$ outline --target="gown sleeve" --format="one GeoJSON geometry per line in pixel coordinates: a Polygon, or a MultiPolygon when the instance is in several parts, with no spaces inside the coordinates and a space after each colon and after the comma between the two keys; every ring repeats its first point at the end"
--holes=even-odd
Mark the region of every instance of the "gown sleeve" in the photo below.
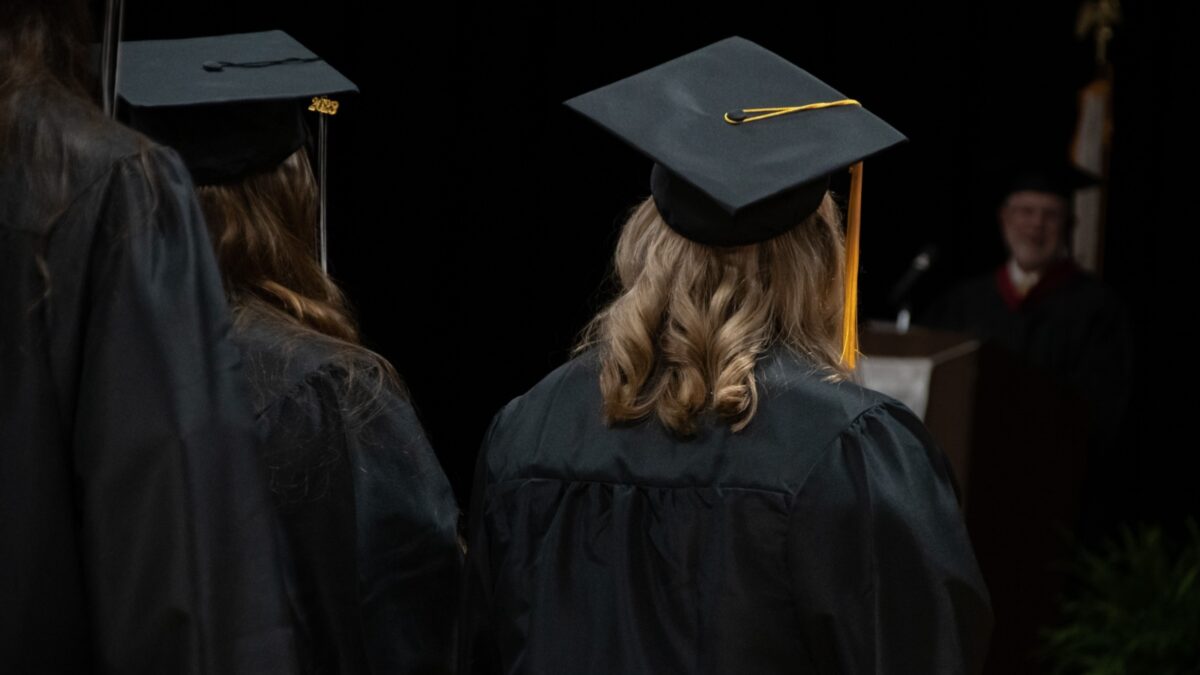
{"type": "Polygon", "coordinates": [[[351,457],[358,534],[359,582],[366,650],[373,672],[400,673],[453,673],[458,590],[463,554],[457,535],[459,511],[448,481],[410,403],[387,388],[356,422],[361,428],[348,430],[353,442],[351,457]]]}
{"type": "Polygon", "coordinates": [[[885,402],[865,411],[836,438],[793,501],[788,551],[791,580],[804,643],[821,674],[979,673],[982,669],[992,623],[990,603],[961,515],[949,465],[917,418],[901,405],[885,402]]]}
{"type": "Polygon", "coordinates": [[[87,595],[94,633],[92,647],[98,671],[113,673],[295,673],[294,649],[270,526],[270,504],[257,462],[251,416],[236,352],[228,341],[229,318],[217,269],[186,170],[172,151],[155,147],[114,164],[91,253],[88,307],[72,436],[87,595]]]}

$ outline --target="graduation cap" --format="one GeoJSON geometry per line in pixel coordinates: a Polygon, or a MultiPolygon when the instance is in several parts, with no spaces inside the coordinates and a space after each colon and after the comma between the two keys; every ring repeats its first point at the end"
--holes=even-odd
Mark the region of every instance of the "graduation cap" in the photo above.
{"type": "Polygon", "coordinates": [[[1006,184],[1002,199],[1016,192],[1029,190],[1054,194],[1064,199],[1070,204],[1076,191],[1099,184],[1098,177],[1066,161],[1048,161],[1030,166],[1025,166],[1012,174],[1006,184]]]}
{"type": "Polygon", "coordinates": [[[327,118],[337,112],[338,103],[328,97],[358,91],[356,85],[283,31],[273,31],[184,39],[122,42],[117,94],[123,107],[121,115],[130,126],[179,152],[196,182],[203,185],[225,183],[274,167],[308,142],[309,134],[304,116],[307,111],[318,113],[317,170],[320,192],[320,215],[319,248],[322,267],[326,268],[326,156],[327,118]]]}
{"type": "Polygon", "coordinates": [[[688,239],[712,246],[738,246],[764,241],[790,230],[818,209],[832,173],[852,167],[847,237],[846,302],[843,332],[843,362],[853,369],[857,349],[856,320],[859,214],[861,209],[862,160],[906,140],[905,136],[862,106],[800,68],[759,45],[739,37],[731,37],[564,102],[652,159],[651,192],[659,213],[670,227],[688,239]]]}

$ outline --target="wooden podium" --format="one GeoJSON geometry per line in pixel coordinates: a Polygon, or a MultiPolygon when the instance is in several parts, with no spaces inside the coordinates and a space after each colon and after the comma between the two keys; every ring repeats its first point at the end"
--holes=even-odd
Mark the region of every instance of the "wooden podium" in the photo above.
{"type": "Polygon", "coordinates": [[[1079,398],[1010,353],[962,334],[916,328],[902,334],[876,323],[861,333],[860,344],[865,357],[859,371],[864,385],[898,397],[918,413],[952,463],[960,489],[968,529],[990,594],[996,620],[986,674],[1039,673],[1039,631],[1055,622],[1064,564],[1070,554],[1068,535],[1077,520],[1088,440],[1086,409],[1079,398]]]}

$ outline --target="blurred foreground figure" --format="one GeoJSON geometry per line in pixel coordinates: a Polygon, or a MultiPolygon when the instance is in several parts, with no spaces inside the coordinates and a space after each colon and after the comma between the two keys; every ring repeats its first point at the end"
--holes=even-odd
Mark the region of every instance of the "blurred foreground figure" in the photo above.
{"type": "Polygon", "coordinates": [[[0,8],[0,369],[0,668],[10,673],[295,673],[294,648],[270,521],[271,509],[256,460],[254,431],[236,351],[226,338],[230,323],[219,275],[187,171],[176,154],[106,119],[87,95],[87,3],[67,0],[6,0],[0,8]]]}

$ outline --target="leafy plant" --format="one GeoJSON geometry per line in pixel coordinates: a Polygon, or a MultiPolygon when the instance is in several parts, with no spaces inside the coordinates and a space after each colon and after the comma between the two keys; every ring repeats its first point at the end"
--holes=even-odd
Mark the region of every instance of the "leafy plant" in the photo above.
{"type": "Polygon", "coordinates": [[[1075,588],[1061,603],[1062,624],[1042,632],[1043,643],[1053,675],[1169,675],[1200,674],[1200,528],[1192,518],[1186,522],[1187,539],[1182,546],[1172,546],[1159,527],[1122,528],[1117,539],[1106,541],[1098,551],[1082,550],[1070,569],[1075,588]]]}

